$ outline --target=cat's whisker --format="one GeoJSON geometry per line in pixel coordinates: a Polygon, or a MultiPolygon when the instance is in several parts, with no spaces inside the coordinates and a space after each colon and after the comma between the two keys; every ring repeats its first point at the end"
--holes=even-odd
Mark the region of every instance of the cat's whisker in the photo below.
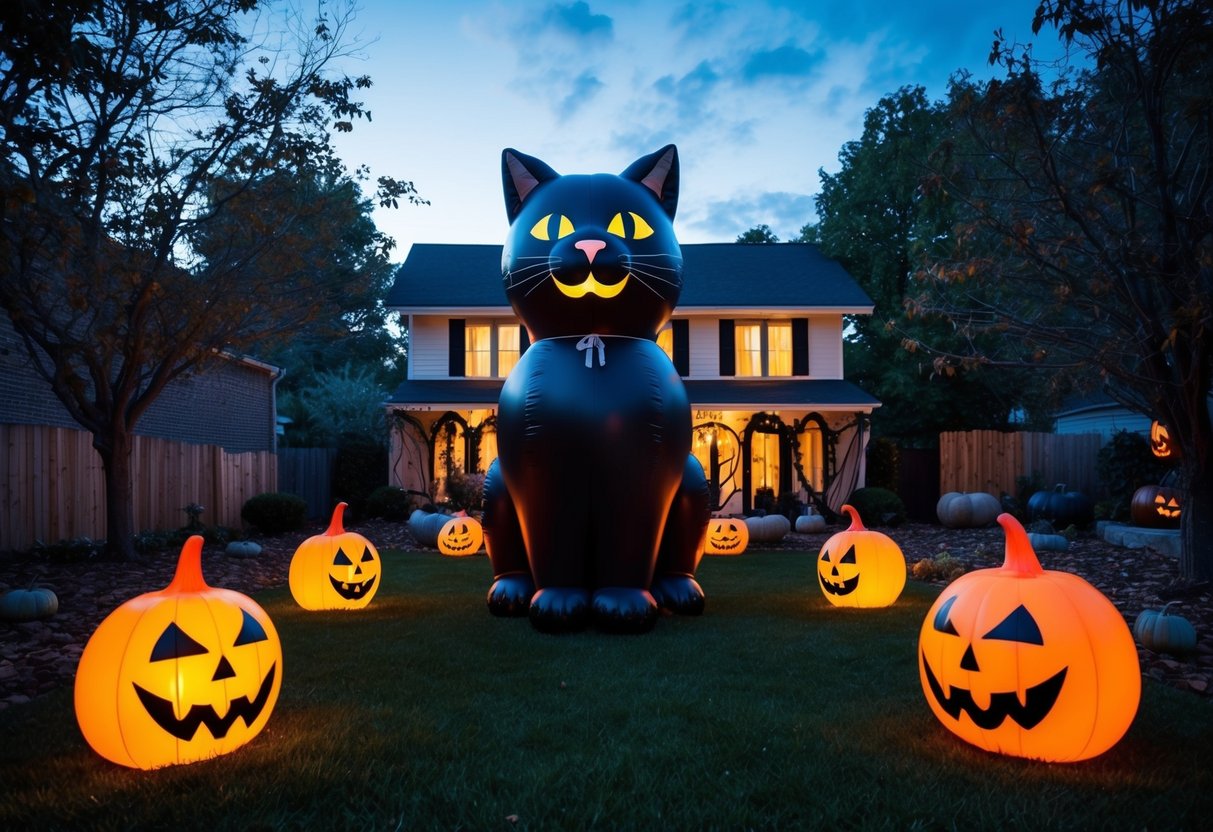
{"type": "Polygon", "coordinates": [[[541,268],[536,266],[530,266],[523,269],[515,270],[509,272],[507,278],[507,288],[513,288],[549,274],[550,270],[545,266],[541,268]]]}
{"type": "MultiPolygon", "coordinates": [[[[539,282],[538,282],[526,292],[525,296],[528,296],[532,293],[544,283],[541,279],[539,282]]],[[[547,277],[552,277],[551,272],[548,272],[547,277]]]]}
{"type": "Polygon", "coordinates": [[[682,258],[666,253],[640,254],[631,253],[621,255],[621,256],[634,259],[649,259],[662,258],[677,262],[681,265],[682,258]]]}
{"type": "Polygon", "coordinates": [[[655,289],[639,276],[639,274],[634,271],[630,274],[639,283],[651,291],[660,298],[664,299],[665,297],[662,293],[655,289]]]}
{"type": "Polygon", "coordinates": [[[642,275],[653,280],[661,282],[674,287],[681,287],[681,282],[664,277],[639,268],[633,267],[630,272],[634,275],[642,275]]]}

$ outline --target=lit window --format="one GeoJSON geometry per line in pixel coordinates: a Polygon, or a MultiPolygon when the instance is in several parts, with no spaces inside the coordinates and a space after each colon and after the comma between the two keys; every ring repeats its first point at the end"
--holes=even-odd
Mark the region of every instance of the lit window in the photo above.
{"type": "Polygon", "coordinates": [[[465,328],[465,373],[467,377],[492,377],[492,348],[491,344],[492,328],[486,324],[468,324],[465,328]]]}
{"type": "Polygon", "coordinates": [[[672,327],[668,325],[658,333],[656,344],[667,354],[672,362],[674,359],[673,332],[672,327]]]}
{"type": "Polygon", "coordinates": [[[792,376],[792,329],[790,320],[781,322],[767,322],[768,352],[767,350],[768,366],[766,376],[792,376]]]}
{"type": "Polygon", "coordinates": [[[762,323],[736,323],[735,328],[735,334],[736,376],[741,377],[755,377],[763,375],[762,360],[762,323]]]}
{"type": "Polygon", "coordinates": [[[520,327],[516,324],[498,324],[496,328],[497,342],[497,367],[496,376],[505,378],[520,358],[520,327]]]}

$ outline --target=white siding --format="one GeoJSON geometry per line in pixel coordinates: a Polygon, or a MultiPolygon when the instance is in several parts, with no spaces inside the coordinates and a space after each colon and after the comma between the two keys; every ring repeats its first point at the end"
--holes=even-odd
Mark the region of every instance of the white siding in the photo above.
{"type": "Polygon", "coordinates": [[[842,316],[814,316],[809,318],[809,364],[810,378],[821,379],[843,379],[842,332],[842,316]]]}
{"type": "Polygon", "coordinates": [[[689,319],[688,334],[689,364],[689,378],[696,379],[719,377],[719,324],[717,319],[695,317],[689,319]]]}
{"type": "Polygon", "coordinates": [[[448,318],[444,316],[413,316],[409,334],[408,375],[410,379],[445,378],[449,377],[449,331],[448,318]]]}
{"type": "Polygon", "coordinates": [[[1057,418],[1054,429],[1056,434],[1075,434],[1098,433],[1105,442],[1122,429],[1148,437],[1150,428],[1151,420],[1146,417],[1119,407],[1109,408],[1078,413],[1057,418]]]}

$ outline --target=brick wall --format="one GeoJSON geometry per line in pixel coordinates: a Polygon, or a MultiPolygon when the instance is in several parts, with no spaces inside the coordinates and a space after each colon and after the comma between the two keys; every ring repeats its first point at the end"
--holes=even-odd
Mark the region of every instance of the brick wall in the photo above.
{"type": "MultiPolygon", "coordinates": [[[[274,403],[273,376],[267,368],[251,365],[238,360],[219,360],[206,367],[204,373],[175,380],[150,407],[137,425],[136,434],[160,438],[220,446],[230,453],[274,450],[274,403]]],[[[0,424],[29,424],[79,428],[42,378],[34,370],[19,335],[14,330],[6,313],[0,312],[0,424]]]]}

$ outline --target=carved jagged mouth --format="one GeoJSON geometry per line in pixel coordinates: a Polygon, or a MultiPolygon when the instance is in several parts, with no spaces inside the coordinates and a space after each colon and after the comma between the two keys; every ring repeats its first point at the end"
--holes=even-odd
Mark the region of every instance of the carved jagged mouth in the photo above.
{"type": "Polygon", "coordinates": [[[992,693],[989,706],[983,709],[976,705],[970,690],[952,686],[950,695],[945,695],[941,684],[932,671],[924,653],[922,659],[928,685],[936,701],[945,712],[954,719],[958,719],[961,712],[965,712],[979,729],[992,730],[1000,726],[1008,717],[1026,730],[1036,726],[1050,713],[1061,691],[1068,669],[1064,668],[1048,679],[1026,690],[1025,702],[1021,704],[1015,691],[992,693]]]}
{"type": "Polygon", "coordinates": [[[848,595],[856,589],[861,576],[857,575],[850,579],[845,580],[840,583],[835,583],[828,580],[819,573],[819,580],[822,587],[827,593],[838,596],[848,595]]]}
{"type": "Polygon", "coordinates": [[[465,542],[457,544],[448,540],[446,544],[448,548],[454,551],[464,551],[471,548],[471,541],[470,539],[465,542]]]}
{"type": "Polygon", "coordinates": [[[330,581],[333,588],[340,596],[347,600],[356,600],[366,596],[375,583],[376,577],[372,577],[363,582],[342,582],[338,580],[330,575],[330,581]]]}
{"type": "Polygon", "coordinates": [[[621,292],[631,276],[630,273],[615,284],[604,284],[598,281],[591,272],[583,282],[571,285],[561,282],[553,276],[553,282],[562,294],[575,299],[583,297],[587,294],[593,294],[606,299],[614,298],[621,292]]]}
{"type": "Polygon", "coordinates": [[[173,703],[146,690],[137,684],[132,684],[146,712],[165,732],[183,741],[191,740],[201,725],[205,725],[215,739],[223,739],[237,719],[243,720],[246,726],[251,726],[261,714],[269,699],[276,673],[276,662],[268,671],[255,697],[251,700],[247,697],[239,697],[232,700],[225,715],[220,717],[212,705],[195,704],[180,720],[175,715],[173,703]]]}
{"type": "Polygon", "coordinates": [[[726,550],[738,548],[741,542],[739,537],[731,537],[733,538],[719,539],[713,541],[716,548],[726,550]]]}

